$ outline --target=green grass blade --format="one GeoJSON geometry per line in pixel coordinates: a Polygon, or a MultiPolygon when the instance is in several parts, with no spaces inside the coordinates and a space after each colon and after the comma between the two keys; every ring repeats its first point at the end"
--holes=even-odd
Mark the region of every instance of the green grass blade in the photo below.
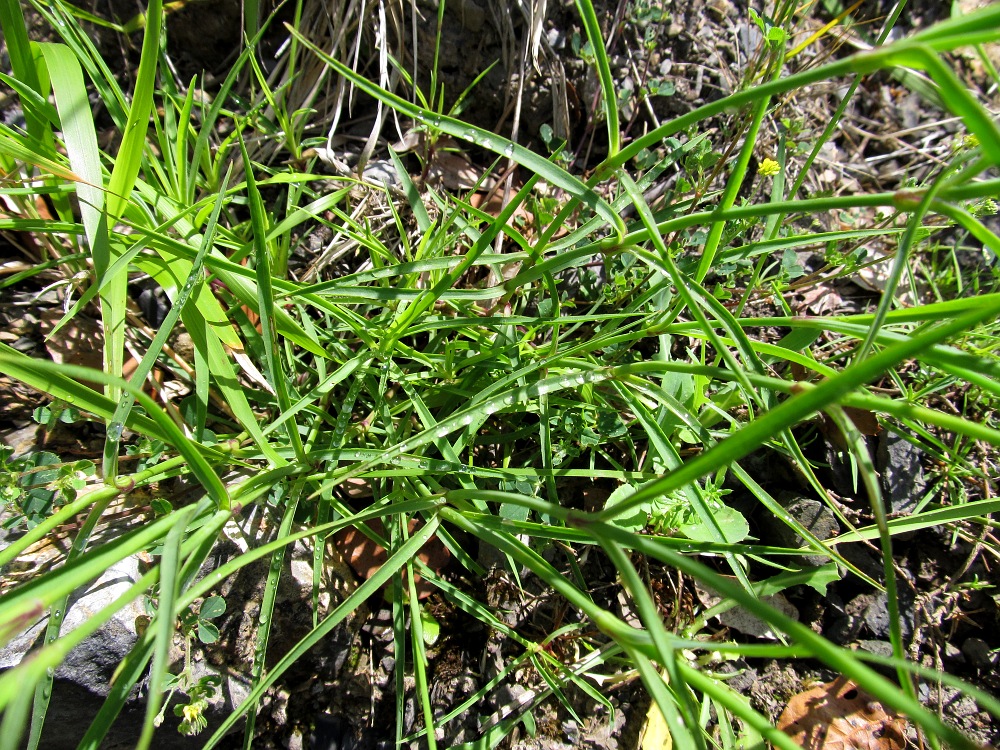
{"type": "Polygon", "coordinates": [[[179,613],[176,606],[178,579],[179,555],[184,525],[181,521],[192,514],[185,508],[186,512],[176,513],[178,517],[168,532],[161,548],[160,561],[160,581],[157,611],[150,626],[155,634],[153,660],[150,672],[145,714],[141,733],[136,746],[137,750],[148,750],[152,742],[156,721],[164,695],[163,687],[167,671],[169,657],[173,644],[176,622],[179,613]]]}
{"type": "Polygon", "coordinates": [[[618,107],[617,87],[611,72],[606,46],[602,37],[600,23],[591,0],[576,0],[576,4],[582,19],[586,34],[594,54],[598,77],[601,87],[601,97],[608,138],[608,157],[614,157],[620,150],[620,133],[618,107]]]}
{"type": "Polygon", "coordinates": [[[934,734],[956,748],[973,750],[979,747],[957,730],[951,727],[885,678],[864,665],[849,652],[833,645],[805,625],[763,603],[737,585],[692,559],[657,544],[653,541],[606,524],[584,522],[587,529],[597,538],[604,538],[660,560],[703,582],[724,597],[733,599],[752,613],[788,635],[796,642],[809,648],[814,657],[824,662],[833,669],[856,681],[884,704],[906,715],[925,730],[934,734]]]}
{"type": "MultiPolygon", "coordinates": [[[[129,381],[133,389],[141,390],[164,345],[171,334],[189,297],[199,282],[203,282],[202,275],[203,262],[212,246],[219,216],[223,203],[223,197],[229,176],[227,172],[223,187],[212,213],[198,254],[191,265],[191,272],[174,300],[171,308],[158,330],[129,381]]],[[[107,480],[116,477],[119,441],[108,439],[105,444],[104,455],[104,475],[107,480]]],[[[126,391],[122,396],[109,424],[114,425],[125,425],[134,402],[132,391],[126,391]]],[[[117,427],[111,434],[119,434],[117,427]]]]}
{"type": "MultiPolygon", "coordinates": [[[[251,690],[260,684],[265,668],[269,639],[273,625],[273,616],[285,555],[286,545],[282,545],[271,553],[270,565],[258,618],[254,648],[254,656],[251,668],[251,690]]],[[[277,539],[281,540],[290,534],[301,492],[301,484],[297,482],[292,488],[287,498],[283,516],[278,530],[277,539]]],[[[244,749],[252,748],[257,714],[257,703],[255,702],[247,708],[243,744],[244,749]]]]}
{"type": "Polygon", "coordinates": [[[120,390],[129,390],[149,416],[140,420],[131,415],[127,425],[145,429],[146,434],[155,435],[176,448],[185,458],[192,472],[221,509],[229,509],[230,500],[225,487],[203,455],[200,445],[186,437],[170,417],[148,396],[125,381],[88,368],[30,359],[0,344],[0,362],[6,372],[42,391],[57,396],[86,409],[94,408],[94,413],[110,418],[115,406],[107,400],[101,401],[99,394],[71,380],[70,376],[89,381],[113,385],[120,390]],[[83,397],[83,402],[72,401],[74,394],[83,397]]]}
{"type": "Polygon", "coordinates": [[[186,510],[159,519],[110,541],[51,572],[35,578],[6,595],[0,605],[0,642],[6,643],[15,635],[40,617],[46,609],[81,586],[97,578],[112,565],[164,537],[174,524],[185,521],[190,513],[186,510]]]}
{"type": "MultiPolygon", "coordinates": [[[[287,370],[283,364],[274,321],[274,292],[272,286],[270,255],[265,239],[267,233],[265,208],[253,174],[253,165],[250,160],[245,145],[241,138],[240,145],[243,158],[252,228],[257,286],[257,310],[260,317],[261,335],[264,344],[266,373],[276,396],[278,408],[281,413],[287,413],[291,407],[289,395],[290,384],[287,379],[287,370]]],[[[286,430],[297,458],[300,462],[304,462],[304,452],[297,422],[292,418],[286,423],[286,430]]]]}
{"type": "Polygon", "coordinates": [[[660,480],[652,483],[615,507],[616,514],[632,509],[642,503],[680,487],[687,482],[717,470],[741,458],[773,436],[792,426],[805,417],[837,401],[855,389],[869,382],[894,365],[918,354],[930,346],[960,333],[1000,314],[1000,302],[974,310],[951,321],[931,328],[887,348],[880,353],[850,367],[812,389],[799,393],[742,428],[737,435],[721,443],[688,462],[684,466],[660,480]]]}
{"type": "MultiPolygon", "coordinates": [[[[18,0],[3,0],[0,4],[0,25],[14,76],[29,88],[40,94],[44,94],[37,72],[25,24],[22,7],[18,0]]],[[[45,116],[34,107],[32,99],[22,99],[22,104],[29,135],[43,145],[42,153],[47,156],[54,155],[52,133],[46,122],[45,116]]]]}
{"type": "MultiPolygon", "coordinates": [[[[51,697],[54,673],[46,670],[39,673],[39,679],[35,689],[28,743],[28,750],[38,750],[44,721],[51,697]]],[[[104,496],[93,505],[86,519],[74,539],[69,552],[66,557],[66,562],[70,563],[84,552],[91,535],[106,508],[115,496],[106,492],[104,496]]],[[[48,621],[43,642],[48,644],[53,642],[59,638],[62,625],[70,603],[70,598],[68,594],[50,608],[48,621]]]]}
{"type": "MultiPolygon", "coordinates": [[[[145,147],[149,120],[152,110],[162,19],[162,0],[150,0],[147,11],[147,19],[136,83],[121,146],[118,152],[108,184],[108,195],[106,203],[106,227],[112,227],[124,213],[139,171],[145,147]]],[[[125,324],[128,280],[126,273],[121,273],[107,280],[106,290],[101,296],[105,341],[105,372],[116,377],[121,377],[124,359],[125,324]]],[[[115,252],[109,245],[106,257],[95,246],[94,268],[104,287],[106,270],[115,261],[115,252]]],[[[108,394],[115,401],[120,395],[120,389],[109,383],[108,394]]]]}

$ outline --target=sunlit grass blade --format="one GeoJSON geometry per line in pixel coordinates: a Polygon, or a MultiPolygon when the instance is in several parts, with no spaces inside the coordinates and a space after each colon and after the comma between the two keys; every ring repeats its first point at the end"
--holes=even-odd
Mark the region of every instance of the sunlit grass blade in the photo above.
{"type": "MultiPolygon", "coordinates": [[[[52,688],[55,674],[47,669],[39,672],[39,678],[35,690],[28,741],[28,750],[37,750],[41,739],[44,722],[52,694],[52,688]]],[[[90,509],[86,519],[75,536],[69,552],[66,557],[66,562],[71,563],[85,551],[91,536],[103,513],[116,495],[106,492],[90,509]]],[[[44,643],[51,644],[59,638],[64,619],[70,605],[70,595],[66,595],[49,609],[48,620],[44,635],[44,643]]]]}
{"type": "MultiPolygon", "coordinates": [[[[150,0],[147,12],[147,22],[144,33],[142,51],[127,123],[108,183],[105,220],[107,228],[112,227],[123,214],[139,171],[146,142],[148,123],[152,109],[162,21],[162,0],[150,0]]],[[[116,251],[111,244],[93,246],[95,271],[104,291],[101,296],[105,343],[105,372],[116,377],[121,377],[124,360],[125,323],[128,278],[126,273],[121,273],[110,279],[105,279],[105,273],[114,261],[116,251]]],[[[108,395],[115,401],[121,392],[114,384],[108,384],[108,395]]]]}
{"type": "MultiPolygon", "coordinates": [[[[736,93],[697,108],[666,123],[629,143],[616,156],[608,158],[596,171],[592,180],[602,179],[632,159],[644,148],[655,147],[659,142],[673,134],[731,108],[741,107],[765,96],[769,97],[808,86],[817,82],[853,73],[867,73],[893,65],[913,65],[915,57],[917,65],[927,64],[928,58],[938,61],[933,53],[949,51],[966,43],[994,41],[1000,37],[1000,6],[991,5],[973,14],[945,22],[924,33],[875,50],[859,53],[837,61],[762,84],[750,90],[736,93]],[[915,48],[921,48],[923,52],[911,53],[915,48]]],[[[964,109],[968,110],[966,95],[956,94],[964,109]]],[[[979,122],[979,116],[973,108],[972,112],[979,122]]],[[[995,128],[996,124],[987,127],[988,132],[995,128]]]]}
{"type": "Polygon", "coordinates": [[[602,37],[600,24],[592,0],[576,0],[576,4],[581,17],[594,58],[602,93],[601,99],[608,138],[608,156],[613,157],[620,149],[620,136],[617,88],[611,72],[606,46],[602,37]]]}
{"type": "Polygon", "coordinates": [[[148,415],[140,420],[131,415],[127,425],[141,425],[147,434],[155,434],[168,443],[173,445],[186,459],[192,472],[220,508],[228,510],[230,501],[225,487],[202,453],[202,447],[185,436],[171,418],[147,395],[122,379],[110,377],[104,373],[78,366],[59,364],[28,358],[0,344],[0,362],[7,373],[13,373],[22,380],[47,393],[83,396],[82,408],[95,408],[95,413],[109,418],[115,407],[108,401],[102,402],[94,391],[70,380],[70,375],[80,379],[114,386],[120,390],[129,390],[148,415]],[[87,393],[93,395],[88,404],[87,393]]]}
{"type": "MultiPolygon", "coordinates": [[[[0,4],[0,24],[2,28],[5,45],[15,77],[39,94],[43,94],[28,36],[21,4],[16,0],[3,0],[0,4]]],[[[22,99],[27,129],[30,136],[42,145],[42,155],[47,156],[54,155],[52,133],[44,117],[29,99],[22,99]]]]}
{"type": "Polygon", "coordinates": [[[839,373],[812,389],[799,393],[740,429],[737,439],[730,438],[688,462],[681,468],[660,480],[652,483],[616,507],[616,512],[624,512],[650,499],[683,486],[687,482],[723,467],[742,457],[771,437],[809,415],[837,401],[852,390],[866,384],[890,367],[916,355],[926,348],[963,332],[982,322],[1000,314],[1000,304],[993,304],[958,317],[949,322],[926,329],[839,373]]]}
{"type": "Polygon", "coordinates": [[[37,577],[5,596],[0,605],[0,641],[5,642],[42,616],[45,610],[76,589],[98,577],[113,564],[133,554],[165,536],[174,524],[184,522],[189,515],[189,510],[165,516],[109,542],[82,555],[75,560],[51,572],[37,577]]]}
{"type": "Polygon", "coordinates": [[[617,543],[664,562],[699,580],[727,598],[731,598],[754,614],[786,634],[794,641],[809,648],[815,657],[837,671],[864,685],[867,690],[885,705],[889,706],[906,715],[923,728],[957,748],[972,750],[978,746],[957,730],[951,727],[885,678],[864,665],[849,652],[830,643],[807,626],[763,603],[734,583],[717,574],[700,563],[657,544],[653,541],[603,523],[590,523],[586,526],[595,537],[617,543]]]}
{"type": "MultiPolygon", "coordinates": [[[[141,389],[175,326],[191,294],[199,283],[203,283],[202,272],[204,260],[212,246],[219,216],[224,202],[223,197],[229,175],[228,172],[202,239],[202,245],[191,266],[190,274],[174,300],[173,304],[129,381],[134,389],[141,389]]],[[[117,461],[120,441],[108,439],[105,444],[103,472],[106,480],[113,479],[117,472],[117,461]]],[[[122,396],[109,424],[114,425],[125,425],[134,400],[131,392],[127,391],[122,396]]],[[[116,427],[112,434],[119,433],[116,427]]]]}
{"type": "MultiPolygon", "coordinates": [[[[54,670],[68,655],[73,649],[103,626],[128,603],[150,588],[158,579],[159,569],[155,568],[141,577],[120,596],[71,631],[53,642],[48,642],[34,653],[34,658],[6,671],[0,678],[0,708],[4,709],[5,718],[16,713],[7,709],[29,692],[26,688],[36,684],[36,692],[43,684],[52,681],[48,670],[54,670]]],[[[7,729],[4,739],[13,739],[23,728],[7,729]]]]}
{"type": "MultiPolygon", "coordinates": [[[[148,750],[152,742],[157,718],[164,693],[162,687],[167,674],[168,660],[173,643],[178,612],[176,606],[180,546],[182,542],[183,523],[174,523],[168,532],[161,548],[160,559],[160,582],[157,611],[150,626],[155,634],[154,652],[149,679],[151,688],[148,693],[141,734],[137,742],[137,750],[148,750]]],[[[190,514],[177,513],[178,522],[190,514]]]]}
{"type": "Polygon", "coordinates": [[[13,132],[6,125],[0,124],[0,153],[15,161],[33,165],[45,173],[63,179],[74,182],[83,182],[85,179],[54,159],[44,155],[42,146],[37,142],[13,132]]]}
{"type": "MultiPolygon", "coordinates": [[[[240,146],[243,157],[251,219],[257,287],[257,311],[260,317],[261,335],[264,348],[266,372],[276,396],[278,408],[282,413],[287,413],[291,406],[289,395],[290,385],[287,380],[286,369],[282,360],[274,318],[274,298],[269,251],[265,238],[267,234],[266,211],[253,174],[253,165],[250,161],[245,145],[241,139],[240,146]]],[[[298,423],[293,417],[286,423],[286,430],[297,457],[300,461],[305,461],[298,423]]]]}

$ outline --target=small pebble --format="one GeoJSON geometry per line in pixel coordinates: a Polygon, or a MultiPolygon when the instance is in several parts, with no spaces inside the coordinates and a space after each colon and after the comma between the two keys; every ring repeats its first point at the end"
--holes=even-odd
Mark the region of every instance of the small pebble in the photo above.
{"type": "Polygon", "coordinates": [[[988,644],[982,639],[975,637],[971,637],[966,639],[962,646],[961,651],[972,665],[980,669],[990,669],[996,665],[998,661],[998,654],[991,650],[988,644]]]}

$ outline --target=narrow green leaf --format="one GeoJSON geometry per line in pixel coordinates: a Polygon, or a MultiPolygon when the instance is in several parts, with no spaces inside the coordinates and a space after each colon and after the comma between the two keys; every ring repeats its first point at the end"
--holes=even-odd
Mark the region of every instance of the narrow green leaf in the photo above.
{"type": "Polygon", "coordinates": [[[581,16],[586,33],[594,53],[598,76],[601,86],[601,96],[608,136],[608,157],[614,157],[620,149],[620,133],[617,96],[618,88],[612,75],[606,47],[603,39],[599,20],[591,0],[576,0],[576,4],[581,16]]]}

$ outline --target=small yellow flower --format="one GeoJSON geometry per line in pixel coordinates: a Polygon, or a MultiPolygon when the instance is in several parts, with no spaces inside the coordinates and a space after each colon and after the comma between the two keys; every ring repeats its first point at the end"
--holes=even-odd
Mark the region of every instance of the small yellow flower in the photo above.
{"type": "Polygon", "coordinates": [[[776,161],[770,158],[765,158],[760,163],[758,169],[759,174],[766,177],[772,177],[777,175],[781,170],[780,164],[776,161]]]}
{"type": "Polygon", "coordinates": [[[197,702],[182,707],[183,716],[185,720],[191,724],[195,724],[200,716],[201,714],[201,705],[197,702]]]}
{"type": "Polygon", "coordinates": [[[962,143],[962,147],[970,150],[978,147],[980,144],[978,137],[974,134],[968,134],[963,137],[962,143]]]}

